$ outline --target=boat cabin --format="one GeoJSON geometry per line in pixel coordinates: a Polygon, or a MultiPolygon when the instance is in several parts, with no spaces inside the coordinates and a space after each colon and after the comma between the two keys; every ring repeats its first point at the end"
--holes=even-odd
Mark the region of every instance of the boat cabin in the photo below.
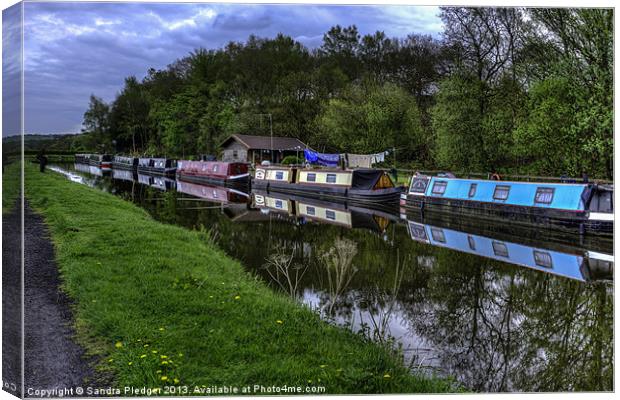
{"type": "Polygon", "coordinates": [[[318,169],[275,167],[261,167],[256,169],[255,178],[256,181],[277,182],[308,186],[341,187],[362,190],[377,190],[381,189],[394,188],[394,184],[391,179],[384,171],[368,169],[341,170],[337,169],[318,169]]]}

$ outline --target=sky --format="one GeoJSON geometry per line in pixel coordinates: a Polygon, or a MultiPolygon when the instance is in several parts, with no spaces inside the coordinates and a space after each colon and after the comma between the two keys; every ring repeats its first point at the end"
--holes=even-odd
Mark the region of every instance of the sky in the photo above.
{"type": "MultiPolygon", "coordinates": [[[[141,79],[150,67],[160,69],[197,48],[220,48],[230,41],[245,41],[251,33],[261,37],[272,37],[281,32],[294,38],[310,48],[320,47],[323,34],[337,23],[344,27],[355,23],[362,34],[384,31],[389,37],[404,37],[411,32],[438,36],[442,30],[438,7],[404,6],[355,6],[191,3],[129,3],[29,2],[24,4],[24,53],[25,133],[73,133],[81,131],[81,124],[91,93],[110,103],[122,88],[125,76],[134,75],[141,79]]],[[[7,55],[4,51],[3,68],[8,69],[7,55]]],[[[11,129],[4,123],[3,135],[10,134],[11,129]]],[[[10,21],[5,18],[5,25],[10,27],[10,21]]]]}

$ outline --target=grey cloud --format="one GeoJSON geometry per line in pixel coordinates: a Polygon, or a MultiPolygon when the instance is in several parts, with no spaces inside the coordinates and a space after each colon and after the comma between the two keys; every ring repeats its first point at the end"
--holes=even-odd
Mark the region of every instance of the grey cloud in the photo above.
{"type": "Polygon", "coordinates": [[[42,133],[65,132],[75,130],[80,124],[91,92],[110,102],[123,86],[124,78],[132,74],[142,79],[149,67],[162,68],[197,48],[221,48],[231,41],[245,41],[251,33],[261,37],[272,37],[280,32],[295,38],[311,49],[320,46],[324,33],[334,24],[347,25],[356,24],[362,34],[383,30],[389,36],[403,36],[412,32],[439,34],[437,29],[438,19],[428,18],[429,13],[419,8],[377,6],[260,5],[196,3],[105,3],[55,2],[33,3],[25,4],[25,61],[26,131],[42,133]]]}

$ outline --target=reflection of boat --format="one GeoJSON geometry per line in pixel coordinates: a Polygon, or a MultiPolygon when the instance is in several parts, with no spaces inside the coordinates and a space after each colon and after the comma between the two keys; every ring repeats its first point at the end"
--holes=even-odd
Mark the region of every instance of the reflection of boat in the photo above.
{"type": "Polygon", "coordinates": [[[177,168],[176,172],[179,179],[182,180],[197,183],[201,183],[221,185],[243,185],[248,183],[249,175],[247,163],[212,161],[196,161],[180,160],[177,164],[177,168]]]}
{"type": "Polygon", "coordinates": [[[139,159],[134,157],[118,156],[114,156],[112,163],[112,168],[117,169],[133,170],[137,169],[139,159]]]}
{"type": "Polygon", "coordinates": [[[224,204],[231,203],[247,203],[249,196],[247,193],[231,188],[223,187],[219,186],[201,185],[180,180],[176,180],[176,190],[179,192],[205,199],[215,202],[224,204]]]}
{"type": "Polygon", "coordinates": [[[341,202],[353,202],[361,204],[397,204],[399,196],[402,191],[402,187],[395,187],[391,179],[384,171],[369,169],[340,170],[334,169],[317,169],[274,167],[257,167],[252,184],[254,188],[271,192],[287,193],[341,202]]]}
{"type": "Polygon", "coordinates": [[[416,174],[412,179],[406,195],[401,196],[401,206],[411,209],[421,209],[425,212],[448,213],[499,220],[545,228],[577,231],[581,234],[585,231],[609,235],[613,235],[613,186],[581,183],[557,183],[517,182],[471,179],[459,179],[452,177],[429,176],[416,174]]]}
{"type": "Polygon", "coordinates": [[[310,221],[353,228],[364,228],[382,233],[391,221],[397,219],[398,215],[382,211],[318,200],[301,196],[288,196],[283,194],[252,190],[252,206],[264,212],[274,212],[287,215],[303,222],[310,221]]]}
{"type": "Polygon", "coordinates": [[[139,158],[137,170],[142,173],[157,174],[157,175],[174,176],[176,171],[176,160],[174,160],[163,158],[139,158]]]}
{"type": "Polygon", "coordinates": [[[112,173],[112,178],[116,180],[134,181],[137,180],[137,173],[134,171],[126,169],[119,169],[113,168],[112,173]]]}
{"type": "Polygon", "coordinates": [[[517,235],[509,240],[475,234],[409,220],[407,220],[408,231],[412,239],[420,242],[476,255],[538,270],[579,280],[612,279],[614,262],[613,255],[575,248],[569,250],[564,246],[558,250],[556,246],[534,246],[523,244],[517,235]]]}
{"type": "Polygon", "coordinates": [[[151,182],[150,186],[160,190],[165,191],[174,190],[176,187],[176,181],[170,178],[163,176],[152,176],[151,178],[151,182]]]}
{"type": "Polygon", "coordinates": [[[80,163],[75,163],[74,166],[75,170],[79,172],[86,173],[92,175],[101,177],[104,176],[104,172],[109,172],[109,170],[104,170],[100,168],[93,165],[86,164],[80,163]]]}

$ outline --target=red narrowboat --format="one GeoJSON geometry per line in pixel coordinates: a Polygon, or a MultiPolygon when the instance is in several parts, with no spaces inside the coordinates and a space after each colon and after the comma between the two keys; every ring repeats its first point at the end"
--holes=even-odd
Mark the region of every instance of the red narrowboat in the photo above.
{"type": "Polygon", "coordinates": [[[197,183],[207,183],[219,185],[247,185],[249,182],[249,164],[245,163],[213,161],[197,161],[179,160],[177,166],[177,177],[181,180],[197,183]]]}

